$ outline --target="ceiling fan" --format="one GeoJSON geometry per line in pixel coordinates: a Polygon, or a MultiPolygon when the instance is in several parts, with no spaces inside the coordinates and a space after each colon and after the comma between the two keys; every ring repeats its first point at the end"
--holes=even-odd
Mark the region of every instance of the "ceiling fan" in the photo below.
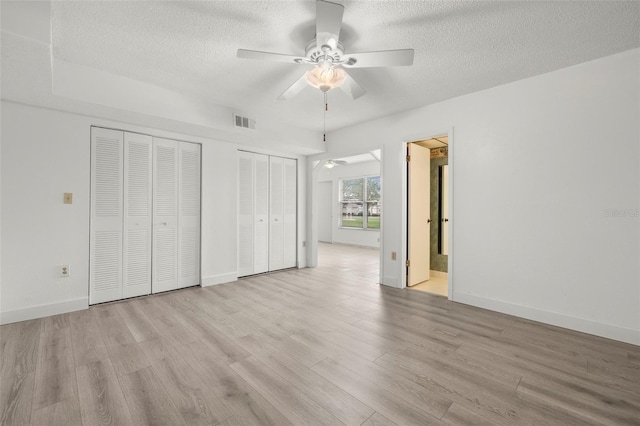
{"type": "Polygon", "coordinates": [[[344,165],[348,165],[348,162],[343,160],[334,160],[330,159],[325,161],[323,166],[326,168],[330,169],[336,166],[336,165],[340,166],[344,165]]]}
{"type": "Polygon", "coordinates": [[[330,89],[339,87],[353,99],[357,99],[367,91],[346,73],[345,69],[357,68],[397,66],[413,65],[414,49],[407,49],[352,53],[346,54],[339,38],[344,10],[344,5],[318,0],[316,4],[316,37],[305,46],[305,56],[298,56],[242,49],[238,49],[236,57],[241,58],[310,65],[315,67],[304,74],[277,98],[281,100],[288,100],[297,94],[308,84],[326,93],[330,89]]]}

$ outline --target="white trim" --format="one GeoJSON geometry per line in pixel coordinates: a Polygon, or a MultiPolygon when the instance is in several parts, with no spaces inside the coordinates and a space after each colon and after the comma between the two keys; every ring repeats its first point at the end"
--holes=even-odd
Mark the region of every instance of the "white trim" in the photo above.
{"type": "Polygon", "coordinates": [[[238,279],[238,275],[236,271],[227,273],[212,275],[202,278],[201,282],[201,286],[204,287],[232,282],[237,281],[238,279]]]}
{"type": "Polygon", "coordinates": [[[582,318],[567,315],[502,301],[463,293],[455,293],[455,302],[462,303],[527,319],[594,335],[628,343],[638,345],[640,345],[640,331],[615,325],[602,323],[582,318]]]}
{"type": "Polygon", "coordinates": [[[88,309],[89,305],[89,297],[83,297],[81,298],[73,299],[55,303],[24,308],[11,311],[0,312],[0,324],[6,324],[33,319],[72,312],[81,310],[88,309]]]}
{"type": "Polygon", "coordinates": [[[448,299],[452,301],[454,300],[454,281],[453,277],[454,265],[454,230],[455,221],[454,218],[455,214],[454,201],[454,167],[455,157],[454,153],[456,144],[454,142],[454,128],[450,127],[448,134],[448,157],[447,161],[448,179],[448,202],[449,204],[447,213],[449,217],[448,228],[448,254],[447,259],[448,265],[447,272],[447,279],[448,299]]]}

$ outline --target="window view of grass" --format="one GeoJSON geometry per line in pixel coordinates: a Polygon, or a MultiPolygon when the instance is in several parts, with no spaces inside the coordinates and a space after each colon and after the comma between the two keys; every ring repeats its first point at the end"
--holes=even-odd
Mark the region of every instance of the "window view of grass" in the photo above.
{"type": "Polygon", "coordinates": [[[380,176],[372,176],[374,177],[344,179],[340,181],[341,195],[340,200],[342,207],[341,226],[348,228],[373,229],[380,229],[380,216],[381,212],[380,193],[380,176]]]}
{"type": "Polygon", "coordinates": [[[368,216],[367,221],[367,228],[372,229],[380,229],[380,217],[378,216],[368,216]]]}

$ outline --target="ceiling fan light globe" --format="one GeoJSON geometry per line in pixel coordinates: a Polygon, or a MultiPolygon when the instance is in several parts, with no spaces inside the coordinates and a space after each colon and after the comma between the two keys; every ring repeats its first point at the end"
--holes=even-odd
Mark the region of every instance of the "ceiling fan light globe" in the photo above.
{"type": "Polygon", "coordinates": [[[324,61],[314,68],[306,73],[306,79],[308,84],[325,92],[333,88],[341,86],[346,81],[346,73],[343,69],[332,66],[329,61],[324,61]]]}

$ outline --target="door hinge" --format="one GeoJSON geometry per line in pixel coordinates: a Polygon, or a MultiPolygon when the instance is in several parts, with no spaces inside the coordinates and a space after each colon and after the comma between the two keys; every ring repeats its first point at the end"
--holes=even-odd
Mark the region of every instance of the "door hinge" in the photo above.
{"type": "Polygon", "coordinates": [[[411,158],[411,157],[410,155],[406,155],[406,161],[409,162],[410,162],[411,158]]]}
{"type": "Polygon", "coordinates": [[[410,267],[410,261],[408,258],[406,261],[406,267],[410,267]]]}

